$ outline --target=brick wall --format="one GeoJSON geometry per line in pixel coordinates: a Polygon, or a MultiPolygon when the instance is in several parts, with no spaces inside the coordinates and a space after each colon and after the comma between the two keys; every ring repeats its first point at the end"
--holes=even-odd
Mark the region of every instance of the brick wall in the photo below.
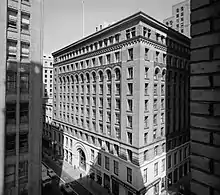
{"type": "Polygon", "coordinates": [[[192,194],[201,195],[216,195],[220,194],[220,17],[220,0],[191,0],[191,34],[192,38],[191,43],[191,81],[190,85],[191,95],[191,171],[192,176],[191,189],[192,194]]]}

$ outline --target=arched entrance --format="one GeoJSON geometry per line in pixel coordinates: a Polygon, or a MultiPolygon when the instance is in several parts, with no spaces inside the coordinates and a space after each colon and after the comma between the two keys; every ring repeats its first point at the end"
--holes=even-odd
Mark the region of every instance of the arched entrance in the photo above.
{"type": "Polygon", "coordinates": [[[83,169],[84,170],[86,170],[86,157],[84,151],[81,149],[78,150],[79,156],[79,167],[83,169]]]}

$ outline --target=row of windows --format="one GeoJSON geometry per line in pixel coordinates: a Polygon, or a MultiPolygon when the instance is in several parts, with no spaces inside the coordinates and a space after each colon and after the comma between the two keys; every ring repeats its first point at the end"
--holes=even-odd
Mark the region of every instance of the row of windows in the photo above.
{"type": "MultiPolygon", "coordinates": [[[[6,89],[7,93],[16,93],[17,89],[17,73],[12,71],[7,71],[6,76],[6,89]]],[[[27,73],[20,72],[20,93],[28,93],[29,91],[29,74],[27,73]]]]}
{"type": "Polygon", "coordinates": [[[119,42],[120,34],[117,34],[113,36],[108,37],[110,38],[106,38],[103,40],[99,40],[99,41],[89,45],[83,47],[74,51],[70,52],[67,54],[57,57],[54,58],[54,62],[59,62],[70,59],[77,56],[84,54],[88,52],[91,52],[101,48],[106,47],[108,46],[119,42]]]}
{"type": "MultiPolygon", "coordinates": [[[[17,27],[18,19],[18,10],[10,8],[8,8],[8,29],[13,30],[18,30],[18,25],[17,27]]],[[[21,27],[21,33],[29,33],[30,27],[30,15],[29,13],[21,12],[21,19],[20,23],[21,27]]]]}
{"type": "MultiPolygon", "coordinates": [[[[13,134],[7,134],[5,138],[6,155],[15,155],[16,151],[16,133],[11,133],[13,134]]],[[[28,133],[20,133],[19,136],[19,153],[27,153],[28,151],[28,133]]]]}
{"type": "MultiPolygon", "coordinates": [[[[17,44],[17,40],[8,39],[7,42],[7,59],[17,59],[17,53],[18,55],[17,50],[18,52],[17,44]]],[[[21,46],[20,55],[21,59],[29,59],[30,57],[30,44],[31,43],[22,41],[20,46],[21,46]]]]}
{"type": "MultiPolygon", "coordinates": [[[[16,165],[14,164],[9,164],[11,165],[7,165],[5,169],[5,194],[8,194],[7,190],[10,191],[12,187],[15,187],[16,175],[16,165]]],[[[19,167],[18,172],[19,184],[22,181],[23,184],[28,182],[28,161],[20,161],[19,163],[19,167]]],[[[24,193],[23,189],[19,189],[20,194],[25,194],[28,192],[24,193]]]]}
{"type": "MultiPolygon", "coordinates": [[[[16,103],[7,103],[6,106],[6,124],[10,125],[11,124],[15,124],[16,122],[16,103]]],[[[19,107],[20,115],[20,122],[21,124],[26,123],[24,124],[28,123],[29,117],[29,103],[20,103],[20,109],[19,107]]]]}
{"type": "MultiPolygon", "coordinates": [[[[100,65],[108,64],[118,62],[120,61],[120,54],[119,52],[115,52],[114,55],[110,53],[105,56],[100,56],[96,58],[95,57],[90,60],[90,59],[84,61],[78,62],[77,62],[74,64],[66,65],[61,66],[63,67],[59,67],[59,73],[63,73],[71,71],[77,71],[75,70],[85,69],[90,67],[94,67],[100,65]]],[[[152,51],[148,48],[145,48],[144,52],[144,59],[157,62],[171,65],[173,67],[182,68],[186,68],[187,64],[188,63],[183,61],[183,60],[173,56],[169,55],[167,55],[158,51],[152,51]]],[[[134,50],[135,49],[132,48],[128,49],[128,55],[127,60],[130,61],[134,60],[134,50]]],[[[57,70],[57,68],[56,67],[55,70],[55,74],[57,70]]]]}
{"type": "MultiPolygon", "coordinates": [[[[102,41],[102,40],[89,45],[89,46],[82,47],[82,48],[64,55],[57,57],[55,57],[55,62],[58,62],[69,59],[74,57],[91,51],[96,50],[103,47],[103,46],[107,46],[112,44],[114,43],[118,43],[119,41],[119,34],[115,35],[117,36],[112,36],[109,38],[107,38],[102,41]],[[114,40],[115,38],[115,42],[114,40]]],[[[156,41],[168,46],[179,51],[185,52],[189,53],[189,49],[168,38],[167,38],[159,33],[155,33],[156,35],[156,41]]],[[[133,28],[128,29],[125,31],[126,39],[128,39],[132,38],[136,36],[136,27],[131,27],[133,28]]],[[[154,38],[150,36],[153,34],[151,29],[144,27],[142,27],[143,31],[142,30],[142,35],[149,38],[149,39],[154,38]]]]}

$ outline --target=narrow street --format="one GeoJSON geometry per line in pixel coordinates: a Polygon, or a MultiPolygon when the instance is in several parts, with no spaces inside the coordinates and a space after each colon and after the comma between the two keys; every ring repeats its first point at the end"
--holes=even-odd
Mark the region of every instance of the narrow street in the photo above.
{"type": "MultiPolygon", "coordinates": [[[[44,158],[43,161],[47,166],[54,170],[55,173],[60,177],[74,189],[74,191],[80,195],[82,194],[83,195],[90,195],[92,194],[76,181],[74,181],[74,179],[68,174],[64,171],[55,163],[53,161],[46,158],[44,158]]],[[[60,179],[58,179],[56,187],[55,186],[53,190],[55,190],[58,185],[58,184],[62,182],[63,183],[60,179]]],[[[48,192],[51,193],[51,191],[48,192]]],[[[43,194],[46,195],[48,194],[43,194]]]]}

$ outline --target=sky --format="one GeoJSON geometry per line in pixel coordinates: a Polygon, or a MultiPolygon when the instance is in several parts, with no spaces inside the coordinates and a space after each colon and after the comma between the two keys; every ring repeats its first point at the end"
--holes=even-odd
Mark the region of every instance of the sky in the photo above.
{"type": "MultiPolygon", "coordinates": [[[[166,18],[171,16],[172,12],[172,5],[180,2],[183,0],[84,0],[84,28],[85,26],[84,35],[86,36],[91,34],[95,32],[95,28],[100,24],[106,23],[116,22],[133,14],[139,11],[143,11],[150,16],[162,22],[166,18]]],[[[83,37],[83,23],[82,4],[82,0],[45,0],[44,3],[44,55],[51,55],[55,51],[80,39],[83,37]]]]}

